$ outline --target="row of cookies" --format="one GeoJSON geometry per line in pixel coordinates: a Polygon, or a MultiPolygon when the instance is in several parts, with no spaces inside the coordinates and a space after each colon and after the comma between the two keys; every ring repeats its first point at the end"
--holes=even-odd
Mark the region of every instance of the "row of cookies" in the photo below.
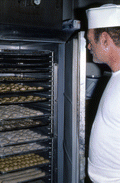
{"type": "Polygon", "coordinates": [[[1,121],[0,127],[0,131],[12,129],[19,128],[29,127],[36,126],[43,124],[40,120],[35,120],[31,119],[27,118],[29,119],[26,119],[22,120],[24,119],[14,120],[7,120],[1,121]]]}
{"type": "Polygon", "coordinates": [[[40,133],[38,133],[29,129],[23,129],[19,130],[2,132],[0,134],[0,146],[5,146],[7,145],[20,143],[33,141],[40,140],[44,140],[48,138],[48,136],[44,135],[43,135],[40,133]]]}
{"type": "Polygon", "coordinates": [[[45,149],[45,146],[39,145],[41,144],[34,143],[30,143],[28,144],[24,144],[13,146],[1,147],[0,150],[0,156],[3,157],[8,155],[12,155],[20,153],[23,153],[35,150],[40,150],[45,149]]]}
{"type": "Polygon", "coordinates": [[[18,102],[16,103],[26,102],[30,102],[43,101],[47,99],[39,96],[35,96],[29,95],[27,96],[20,96],[6,97],[0,98],[0,102],[1,104],[6,103],[11,103],[18,102]]]}
{"type": "Polygon", "coordinates": [[[0,92],[4,93],[2,92],[6,93],[7,92],[18,92],[33,91],[39,91],[44,89],[44,87],[38,86],[32,86],[20,84],[15,83],[12,83],[8,84],[0,84],[0,92]]]}
{"type": "Polygon", "coordinates": [[[32,167],[38,165],[43,165],[50,162],[50,160],[46,159],[43,157],[37,154],[33,153],[32,154],[28,154],[16,156],[14,156],[6,158],[0,159],[0,172],[3,173],[11,171],[18,170],[24,168],[32,167]]]}
{"type": "Polygon", "coordinates": [[[20,118],[31,117],[44,115],[42,114],[44,113],[38,110],[30,109],[30,108],[17,105],[1,105],[0,108],[1,120],[10,119],[16,118],[15,119],[20,118]]]}

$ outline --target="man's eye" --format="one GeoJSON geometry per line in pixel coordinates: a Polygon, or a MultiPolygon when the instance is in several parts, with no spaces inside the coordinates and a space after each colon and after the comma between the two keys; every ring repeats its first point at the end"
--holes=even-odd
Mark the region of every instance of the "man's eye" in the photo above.
{"type": "Polygon", "coordinates": [[[88,44],[92,44],[91,43],[88,39],[87,42],[88,44]]]}

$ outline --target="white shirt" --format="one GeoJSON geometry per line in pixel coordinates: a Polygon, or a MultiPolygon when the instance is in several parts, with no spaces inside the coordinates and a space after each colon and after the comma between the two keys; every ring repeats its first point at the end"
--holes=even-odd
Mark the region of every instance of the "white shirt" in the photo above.
{"type": "Polygon", "coordinates": [[[110,79],[102,96],[98,109],[92,128],[91,132],[89,148],[88,168],[88,172],[90,177],[93,182],[98,183],[120,183],[120,71],[118,71],[113,73],[110,79]]]}

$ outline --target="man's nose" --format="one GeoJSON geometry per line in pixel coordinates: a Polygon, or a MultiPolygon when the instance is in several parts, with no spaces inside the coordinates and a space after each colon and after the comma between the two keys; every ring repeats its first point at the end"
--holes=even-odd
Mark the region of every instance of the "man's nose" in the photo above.
{"type": "Polygon", "coordinates": [[[89,42],[87,47],[90,51],[91,49],[91,44],[89,42]]]}

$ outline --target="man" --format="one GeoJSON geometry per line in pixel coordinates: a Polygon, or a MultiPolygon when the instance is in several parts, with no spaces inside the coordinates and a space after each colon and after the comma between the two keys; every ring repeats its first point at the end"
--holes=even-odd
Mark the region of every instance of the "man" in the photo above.
{"type": "Polygon", "coordinates": [[[105,5],[98,8],[87,9],[88,25],[88,33],[87,35],[89,43],[88,44],[88,48],[93,56],[93,61],[96,63],[105,63],[110,67],[112,71],[112,75],[108,83],[100,101],[98,109],[92,128],[90,138],[89,146],[88,169],[88,173],[91,180],[95,183],[120,183],[120,5],[114,5],[108,4],[110,5],[105,5]]]}

